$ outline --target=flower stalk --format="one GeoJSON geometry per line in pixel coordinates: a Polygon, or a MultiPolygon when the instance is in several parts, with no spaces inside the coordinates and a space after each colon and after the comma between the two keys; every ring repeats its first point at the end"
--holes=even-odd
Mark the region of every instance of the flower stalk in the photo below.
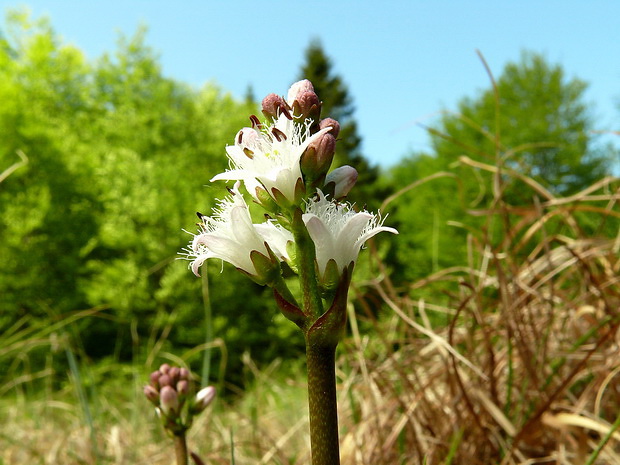
{"type": "Polygon", "coordinates": [[[299,280],[303,298],[303,310],[305,315],[311,319],[317,320],[323,313],[323,304],[319,290],[315,267],[316,254],[314,244],[302,219],[302,210],[296,209],[293,215],[292,227],[294,240],[296,245],[299,274],[299,280]]]}
{"type": "Polygon", "coordinates": [[[167,433],[173,440],[177,465],[188,465],[188,450],[186,436],[187,431],[191,428],[194,417],[206,409],[215,396],[215,388],[211,386],[205,387],[196,393],[196,387],[192,375],[188,369],[171,366],[164,362],[159,369],[151,373],[149,378],[150,382],[144,388],[144,393],[148,401],[154,405],[159,420],[167,433]]]}
{"type": "Polygon", "coordinates": [[[188,465],[188,451],[187,447],[186,434],[183,432],[182,434],[174,436],[174,442],[176,461],[177,465],[188,465]]]}
{"type": "Polygon", "coordinates": [[[306,352],[308,383],[308,394],[312,461],[312,465],[336,465],[340,464],[338,422],[336,389],[335,360],[336,344],[330,344],[324,345],[313,343],[306,338],[306,352]]]}
{"type": "MultiPolygon", "coordinates": [[[[319,119],[322,105],[310,81],[304,80],[291,86],[287,99],[270,93],[262,102],[262,112],[269,120],[262,124],[255,115],[250,117],[251,126],[239,131],[232,146],[226,147],[231,169],[216,175],[211,180],[236,181],[228,199],[220,202],[211,217],[200,215],[199,233],[194,235],[184,254],[191,262],[190,267],[195,274],[207,259],[216,258],[226,261],[257,283],[271,287],[277,305],[284,316],[299,326],[304,335],[306,349],[312,465],[336,465],[340,464],[335,365],[335,354],[338,343],[345,331],[347,298],[352,272],[360,250],[368,239],[383,231],[398,234],[394,228],[384,227],[382,217],[364,210],[358,211],[343,199],[357,182],[357,171],[351,166],[340,167],[330,172],[340,125],[331,118],[319,119]],[[266,222],[259,224],[253,223],[249,205],[244,199],[240,188],[242,184],[247,192],[262,209],[266,222]],[[297,273],[299,290],[293,293],[284,274],[297,273]]],[[[179,458],[183,452],[183,445],[179,437],[177,449],[179,458]]]]}

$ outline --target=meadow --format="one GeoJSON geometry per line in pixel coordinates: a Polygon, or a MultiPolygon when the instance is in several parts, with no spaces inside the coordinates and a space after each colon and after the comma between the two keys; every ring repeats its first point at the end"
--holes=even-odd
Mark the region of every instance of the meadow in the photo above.
{"type": "MultiPolygon", "coordinates": [[[[498,194],[493,210],[485,212],[488,228],[509,224],[498,245],[471,235],[468,262],[442,270],[402,288],[395,288],[376,250],[371,245],[372,267],[378,277],[355,285],[353,294],[358,313],[349,305],[349,332],[339,352],[337,370],[343,464],[479,463],[526,464],[540,463],[601,464],[620,463],[618,443],[620,384],[618,363],[619,239],[583,235],[580,212],[594,213],[600,225],[617,221],[617,181],[609,177],[572,197],[554,197],[537,185],[542,199],[520,210],[517,216],[498,194]],[[440,298],[415,298],[416,291],[440,282],[453,291],[440,298]],[[555,219],[564,230],[560,235],[550,229],[555,219]],[[378,318],[374,309],[380,306],[389,308],[378,318]]],[[[140,390],[149,375],[144,363],[110,364],[71,369],[71,381],[58,391],[52,370],[30,372],[25,369],[2,385],[2,463],[170,464],[171,446],[140,390]],[[42,381],[48,388],[31,394],[29,384],[42,381]]],[[[303,365],[278,359],[259,369],[248,355],[242,359],[249,387],[239,396],[219,399],[192,430],[189,442],[209,463],[254,463],[305,464],[309,458],[303,365]]],[[[16,327],[2,335],[2,356],[25,368],[29,349],[43,345],[59,357],[64,343],[56,336],[63,325],[72,325],[72,320],[33,332],[16,327]]],[[[176,362],[177,356],[163,352],[153,357],[176,362]]],[[[88,319],[88,311],[74,317],[88,319]]],[[[497,175],[500,170],[485,166],[497,175]]]]}
{"type": "MultiPolygon", "coordinates": [[[[14,35],[0,48],[0,213],[0,254],[0,465],[19,464],[157,465],[173,463],[173,446],[143,391],[151,372],[164,362],[192,369],[201,383],[215,385],[219,395],[189,430],[188,444],[207,464],[310,464],[306,371],[301,334],[278,311],[271,294],[220,262],[205,266],[202,280],[194,277],[177,254],[188,242],[195,211],[205,211],[216,205],[217,190],[203,185],[226,166],[224,150],[259,105],[250,98],[240,103],[213,83],[197,90],[163,76],[156,57],[140,36],[120,39],[118,50],[90,63],[77,48],[61,44],[49,25],[16,14],[9,19],[14,35]]],[[[597,145],[594,126],[581,97],[585,84],[536,55],[526,55],[506,68],[479,97],[466,99],[429,129],[433,153],[411,153],[389,170],[360,165],[358,205],[371,205],[400,235],[371,239],[359,257],[349,293],[346,333],[338,347],[336,367],[341,463],[349,465],[443,464],[620,464],[620,206],[620,181],[613,173],[617,148],[597,145]]],[[[360,153],[340,151],[335,158],[338,163],[352,163],[360,153]]]]}

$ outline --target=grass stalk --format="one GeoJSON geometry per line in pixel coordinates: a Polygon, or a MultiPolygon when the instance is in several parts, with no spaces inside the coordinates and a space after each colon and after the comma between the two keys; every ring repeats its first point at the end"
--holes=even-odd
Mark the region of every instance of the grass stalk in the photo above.
{"type": "Polygon", "coordinates": [[[77,395],[85,420],[89,429],[90,436],[91,450],[95,459],[95,463],[99,463],[99,456],[96,435],[96,430],[91,411],[87,397],[82,380],[81,375],[77,361],[72,351],[68,345],[65,350],[77,395]]]}
{"type": "Polygon", "coordinates": [[[211,345],[213,338],[212,309],[210,298],[209,282],[208,275],[208,267],[205,266],[202,274],[202,292],[205,323],[205,349],[203,354],[203,358],[201,378],[201,386],[207,386],[209,382],[212,350],[211,345]]]}
{"type": "Polygon", "coordinates": [[[614,434],[620,427],[620,414],[618,416],[606,435],[602,439],[595,450],[593,451],[585,465],[593,465],[603,449],[607,444],[614,434]]]}

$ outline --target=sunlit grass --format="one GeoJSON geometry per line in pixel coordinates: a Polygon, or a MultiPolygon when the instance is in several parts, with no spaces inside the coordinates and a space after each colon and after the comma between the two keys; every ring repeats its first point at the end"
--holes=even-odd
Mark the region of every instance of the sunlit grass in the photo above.
{"type": "MultiPolygon", "coordinates": [[[[600,224],[617,220],[617,185],[610,179],[568,201],[550,197],[534,204],[521,219],[506,208],[489,212],[489,217],[511,215],[511,233],[494,245],[481,234],[470,239],[470,262],[452,270],[445,270],[403,289],[395,289],[379,259],[374,261],[380,279],[359,284],[352,290],[357,313],[349,306],[350,331],[339,352],[338,367],[342,460],[343,464],[523,464],[546,463],[571,464],[620,464],[618,336],[620,293],[620,239],[584,235],[580,213],[595,213],[600,224]],[[436,281],[457,282],[452,292],[433,301],[417,298],[415,291],[436,281]],[[562,221],[562,235],[545,230],[553,217],[562,221]],[[377,316],[378,301],[384,310],[377,316]]],[[[170,464],[174,453],[150,406],[140,393],[150,367],[139,364],[87,366],[81,377],[85,394],[81,406],[75,378],[59,372],[29,373],[25,364],[13,367],[14,380],[5,381],[0,408],[4,426],[0,435],[0,456],[3,463],[80,464],[170,464]],[[31,390],[27,386],[39,383],[41,377],[65,388],[31,390]],[[86,401],[93,417],[90,425],[83,406],[86,401]],[[87,379],[108,379],[95,387],[87,379]]],[[[259,370],[248,355],[243,360],[248,388],[238,396],[221,397],[191,431],[187,442],[209,463],[235,464],[309,464],[309,446],[304,366],[278,360],[259,370]]],[[[65,327],[27,331],[17,326],[3,336],[3,359],[47,346],[68,344],[55,336],[65,327]]]]}

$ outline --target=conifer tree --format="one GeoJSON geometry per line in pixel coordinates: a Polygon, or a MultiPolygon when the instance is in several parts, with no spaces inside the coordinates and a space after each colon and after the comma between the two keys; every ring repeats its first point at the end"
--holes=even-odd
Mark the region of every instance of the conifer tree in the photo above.
{"type": "MultiPolygon", "coordinates": [[[[335,157],[334,167],[345,165],[354,166],[358,171],[359,175],[354,197],[363,199],[367,202],[377,196],[375,182],[378,177],[378,167],[371,165],[361,152],[362,137],[358,134],[357,123],[353,116],[355,109],[346,85],[340,75],[334,74],[332,60],[325,54],[321,42],[317,39],[313,39],[305,52],[305,60],[299,75],[299,79],[307,79],[312,82],[316,92],[322,98],[322,115],[328,115],[339,121],[341,126],[335,157]]],[[[349,200],[356,201],[352,196],[349,200]]]]}

